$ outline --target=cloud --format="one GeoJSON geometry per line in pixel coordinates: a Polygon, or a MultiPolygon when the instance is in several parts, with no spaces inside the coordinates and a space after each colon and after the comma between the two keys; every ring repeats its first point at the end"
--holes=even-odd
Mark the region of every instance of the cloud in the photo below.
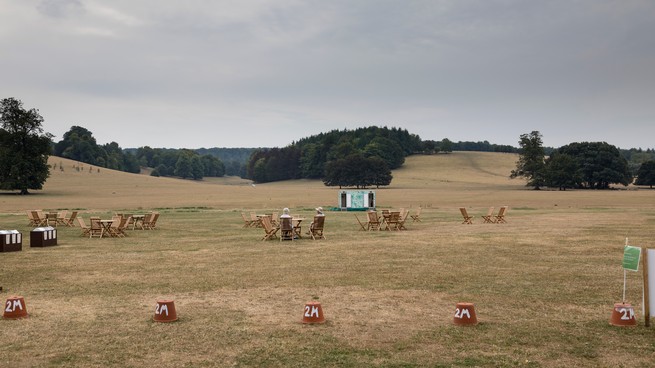
{"type": "Polygon", "coordinates": [[[85,12],[84,6],[80,0],[42,0],[37,4],[36,8],[40,13],[45,15],[49,17],[58,18],[66,18],[72,16],[79,16],[85,12]]]}
{"type": "MultiPolygon", "coordinates": [[[[655,59],[655,4],[648,1],[623,1],[597,0],[532,2],[508,0],[321,1],[315,0],[242,1],[86,0],[19,2],[0,0],[3,11],[0,15],[0,47],[7,51],[0,60],[3,94],[23,99],[43,111],[50,111],[57,135],[69,128],[72,121],[93,131],[119,122],[144,130],[136,137],[169,146],[170,131],[157,137],[158,127],[188,126],[208,132],[201,137],[179,133],[174,143],[188,147],[201,143],[206,146],[244,142],[257,146],[268,144],[264,136],[280,145],[319,131],[374,124],[405,127],[429,139],[498,139],[493,143],[514,144],[520,134],[534,130],[544,130],[544,142],[557,135],[556,145],[582,139],[582,129],[569,129],[578,123],[594,127],[593,135],[647,146],[644,135],[615,129],[617,124],[634,127],[655,121],[655,108],[651,107],[655,59]],[[251,131],[262,132],[262,141],[253,142],[251,131]],[[294,138],[280,132],[293,131],[294,138]],[[235,137],[224,137],[227,130],[235,137]]],[[[124,145],[138,144],[134,135],[124,133],[112,139],[124,145]]]]}

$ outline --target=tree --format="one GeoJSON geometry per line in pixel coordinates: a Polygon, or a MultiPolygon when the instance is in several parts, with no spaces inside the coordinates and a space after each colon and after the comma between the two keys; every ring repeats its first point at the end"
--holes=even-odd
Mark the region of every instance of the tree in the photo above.
{"type": "Polygon", "coordinates": [[[437,148],[437,144],[438,143],[433,140],[424,140],[426,141],[422,141],[421,148],[423,153],[431,155],[431,154],[438,153],[439,149],[437,148]]]}
{"type": "Polygon", "coordinates": [[[29,194],[28,189],[42,189],[43,185],[50,174],[47,161],[51,151],[51,134],[43,132],[42,125],[43,119],[36,109],[25,110],[21,101],[11,98],[6,98],[0,101],[0,189],[7,190],[20,190],[20,194],[29,194]]]}
{"type": "Polygon", "coordinates": [[[326,157],[327,153],[323,144],[315,143],[310,143],[303,146],[301,150],[300,167],[302,177],[311,178],[319,178],[323,176],[326,157]]]}
{"type": "Polygon", "coordinates": [[[555,153],[546,161],[545,178],[545,184],[550,187],[557,187],[561,190],[564,190],[575,187],[580,180],[577,172],[578,168],[577,164],[574,158],[567,154],[559,154],[555,153]]]}
{"type": "Polygon", "coordinates": [[[377,156],[386,162],[389,168],[395,169],[401,166],[405,160],[405,155],[401,146],[393,140],[382,137],[376,137],[365,146],[363,150],[364,156],[369,157],[373,157],[377,156]]]}
{"type": "Polygon", "coordinates": [[[655,183],[655,160],[652,160],[642,163],[637,172],[637,179],[635,183],[637,185],[649,185],[651,189],[655,183]]]}
{"type": "Polygon", "coordinates": [[[632,177],[629,171],[627,160],[622,157],[618,148],[605,142],[584,142],[580,143],[573,143],[559,148],[555,152],[561,154],[567,154],[575,159],[577,166],[577,186],[581,188],[600,189],[608,189],[610,184],[621,184],[625,186],[632,182],[632,177]]]}
{"type": "Polygon", "coordinates": [[[440,143],[439,146],[439,150],[446,153],[451,153],[453,149],[453,143],[448,138],[444,138],[440,143]]]}
{"type": "Polygon", "coordinates": [[[341,159],[330,161],[326,164],[326,172],[323,181],[326,186],[352,187],[363,188],[372,185],[380,186],[381,185],[389,185],[391,181],[392,177],[391,173],[385,161],[378,157],[364,157],[360,154],[353,154],[341,159]]]}
{"type": "Polygon", "coordinates": [[[529,134],[521,134],[519,142],[520,148],[519,159],[516,170],[512,170],[509,178],[524,177],[527,179],[526,186],[531,186],[538,190],[545,182],[544,178],[545,170],[544,149],[542,145],[542,134],[538,131],[533,131],[529,134]]]}
{"type": "Polygon", "coordinates": [[[94,165],[99,165],[97,159],[106,155],[106,153],[97,144],[96,140],[90,131],[80,126],[72,126],[68,132],[64,133],[63,139],[55,144],[54,149],[54,155],[94,165]]]}
{"type": "Polygon", "coordinates": [[[221,177],[225,175],[225,166],[222,161],[218,158],[210,154],[206,154],[201,156],[200,157],[204,170],[204,176],[209,177],[221,177]]]}
{"type": "Polygon", "coordinates": [[[191,156],[187,154],[180,154],[175,166],[174,174],[184,179],[188,178],[193,176],[191,164],[191,156]]]}

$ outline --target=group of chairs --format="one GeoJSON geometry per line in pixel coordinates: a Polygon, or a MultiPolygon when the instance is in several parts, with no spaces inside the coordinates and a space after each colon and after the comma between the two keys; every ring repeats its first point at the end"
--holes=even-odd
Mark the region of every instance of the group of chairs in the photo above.
{"type": "Polygon", "coordinates": [[[51,212],[45,213],[41,210],[26,210],[30,226],[40,227],[45,226],[52,226],[56,227],[60,225],[71,227],[75,227],[74,222],[78,214],[78,211],[72,211],[69,217],[66,209],[58,212],[51,212]]]}
{"type": "Polygon", "coordinates": [[[113,216],[111,225],[106,229],[102,226],[100,217],[90,217],[90,226],[87,226],[83,218],[78,216],[77,220],[81,231],[81,236],[87,236],[90,238],[96,237],[100,238],[104,236],[115,237],[125,237],[126,235],[125,231],[131,218],[126,218],[122,216],[113,216]]]}
{"type": "Polygon", "coordinates": [[[132,230],[139,228],[143,230],[156,230],[159,216],[159,212],[150,212],[142,217],[129,214],[117,214],[112,217],[112,221],[110,226],[106,229],[101,223],[102,220],[98,217],[91,217],[89,227],[81,216],[76,218],[82,231],[80,236],[88,236],[89,238],[106,236],[115,237],[124,237],[128,234],[124,231],[131,228],[132,230]]]}
{"type": "MultiPolygon", "coordinates": [[[[494,207],[489,207],[487,214],[482,216],[483,220],[483,223],[506,223],[505,216],[509,206],[501,206],[497,214],[494,215],[494,207]]],[[[465,207],[460,207],[460,212],[463,218],[462,224],[473,224],[473,220],[474,216],[470,216],[467,211],[465,207]]]]}
{"type": "Polygon", "coordinates": [[[108,236],[117,237],[125,237],[125,230],[131,227],[132,229],[153,230],[157,229],[157,222],[159,217],[159,213],[154,211],[144,215],[118,214],[112,217],[112,223],[108,230],[104,231],[104,227],[101,224],[99,217],[90,217],[90,225],[87,225],[83,218],[78,216],[78,211],[74,211],[67,217],[68,211],[50,212],[45,214],[40,210],[28,210],[27,213],[29,221],[29,225],[37,227],[46,226],[54,226],[61,225],[71,227],[75,227],[75,221],[81,229],[81,236],[98,237],[103,237],[106,231],[108,236]]]}
{"type": "Polygon", "coordinates": [[[252,212],[248,215],[242,212],[241,215],[244,222],[243,228],[255,227],[259,228],[263,227],[262,220],[263,217],[268,217],[270,221],[273,226],[279,226],[279,218],[277,213],[273,213],[268,215],[263,216],[261,215],[257,215],[256,213],[252,212]]]}
{"type": "Polygon", "coordinates": [[[412,219],[412,222],[421,222],[420,216],[421,212],[421,208],[420,206],[415,214],[410,216],[409,211],[402,207],[399,211],[382,210],[382,214],[380,215],[375,211],[368,211],[366,221],[362,222],[356,214],[354,215],[357,221],[360,226],[360,230],[368,231],[391,230],[407,230],[404,223],[407,221],[408,217],[412,219]]]}
{"type": "MultiPolygon", "coordinates": [[[[276,213],[264,215],[257,215],[251,212],[249,217],[245,213],[241,213],[244,223],[243,228],[254,227],[263,228],[264,234],[262,241],[275,239],[284,240],[294,240],[302,237],[302,228],[299,222],[290,217],[281,217],[276,213]]],[[[313,220],[306,235],[310,236],[313,240],[321,239],[325,239],[324,230],[325,216],[316,215],[313,220]]]]}

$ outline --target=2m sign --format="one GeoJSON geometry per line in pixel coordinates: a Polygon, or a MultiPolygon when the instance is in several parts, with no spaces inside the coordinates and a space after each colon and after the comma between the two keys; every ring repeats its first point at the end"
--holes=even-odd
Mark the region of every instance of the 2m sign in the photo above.
{"type": "Polygon", "coordinates": [[[304,316],[308,318],[319,318],[319,309],[317,306],[313,305],[306,305],[305,307],[305,311],[304,316]]]}
{"type": "Polygon", "coordinates": [[[158,315],[162,315],[169,316],[168,307],[166,304],[157,304],[156,307],[155,314],[158,315]]]}
{"type": "Polygon", "coordinates": [[[18,310],[24,310],[22,303],[20,299],[15,299],[13,300],[7,300],[6,302],[6,306],[4,311],[7,313],[13,313],[18,310]]]}
{"type": "Polygon", "coordinates": [[[635,315],[634,310],[633,308],[627,308],[623,307],[617,310],[617,312],[621,315],[620,319],[624,321],[630,321],[635,319],[635,315]]]}
{"type": "Polygon", "coordinates": [[[470,315],[469,309],[465,308],[459,309],[461,308],[456,308],[455,314],[455,318],[463,319],[466,315],[467,320],[471,318],[471,313],[470,315]]]}

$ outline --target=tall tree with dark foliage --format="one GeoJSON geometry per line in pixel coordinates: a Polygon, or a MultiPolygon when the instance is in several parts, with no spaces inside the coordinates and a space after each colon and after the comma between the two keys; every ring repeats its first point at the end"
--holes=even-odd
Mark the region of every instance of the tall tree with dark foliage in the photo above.
{"type": "Polygon", "coordinates": [[[21,101],[11,98],[5,98],[0,101],[0,189],[7,190],[20,190],[20,194],[29,194],[29,189],[41,189],[49,175],[48,157],[51,152],[51,135],[43,131],[42,125],[43,119],[36,109],[25,110],[21,101]]]}

